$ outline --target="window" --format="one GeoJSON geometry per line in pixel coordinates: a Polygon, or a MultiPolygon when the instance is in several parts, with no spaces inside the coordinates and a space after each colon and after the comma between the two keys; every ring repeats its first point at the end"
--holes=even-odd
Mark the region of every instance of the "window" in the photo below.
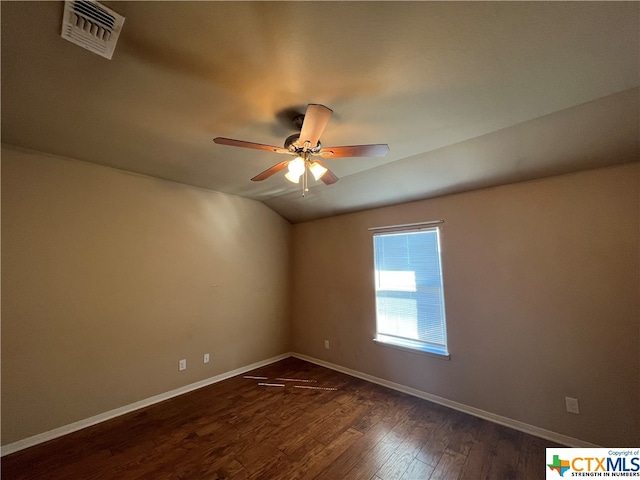
{"type": "Polygon", "coordinates": [[[375,340],[382,343],[431,353],[448,357],[442,275],[439,241],[439,228],[433,227],[416,230],[379,233],[374,233],[374,258],[377,326],[375,340]]]}

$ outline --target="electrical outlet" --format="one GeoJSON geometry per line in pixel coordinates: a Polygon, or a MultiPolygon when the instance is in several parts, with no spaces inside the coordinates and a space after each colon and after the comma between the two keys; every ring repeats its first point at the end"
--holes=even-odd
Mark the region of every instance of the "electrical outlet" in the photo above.
{"type": "Polygon", "coordinates": [[[185,370],[187,368],[186,359],[181,359],[183,360],[179,360],[179,371],[185,370]]]}
{"type": "Polygon", "coordinates": [[[565,397],[566,408],[567,412],[578,414],[580,413],[579,408],[579,404],[578,399],[569,397],[565,397]]]}
{"type": "Polygon", "coordinates": [[[326,349],[330,349],[330,344],[329,340],[325,340],[324,343],[325,350],[326,349]]]}
{"type": "Polygon", "coordinates": [[[203,363],[209,363],[210,359],[210,357],[209,353],[205,353],[203,359],[203,363]]]}

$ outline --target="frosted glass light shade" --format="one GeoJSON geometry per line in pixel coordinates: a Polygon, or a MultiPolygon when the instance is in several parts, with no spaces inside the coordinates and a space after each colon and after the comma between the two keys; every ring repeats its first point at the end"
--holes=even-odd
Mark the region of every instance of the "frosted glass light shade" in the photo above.
{"type": "Polygon", "coordinates": [[[327,168],[323,167],[323,166],[316,162],[314,162],[310,165],[309,169],[316,181],[320,179],[327,171],[327,168]]]}
{"type": "Polygon", "coordinates": [[[293,183],[299,183],[300,177],[302,175],[293,175],[290,171],[285,174],[285,178],[293,183]]]}
{"type": "Polygon", "coordinates": [[[289,173],[298,177],[304,173],[305,169],[305,162],[303,158],[299,157],[298,157],[293,160],[289,162],[288,167],[289,173]]]}

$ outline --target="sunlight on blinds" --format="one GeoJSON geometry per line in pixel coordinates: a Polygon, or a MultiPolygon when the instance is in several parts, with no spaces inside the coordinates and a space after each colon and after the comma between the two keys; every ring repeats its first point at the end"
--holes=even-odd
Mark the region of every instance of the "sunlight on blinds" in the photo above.
{"type": "Polygon", "coordinates": [[[424,230],[395,233],[375,234],[374,240],[377,328],[378,339],[414,348],[422,349],[438,353],[447,352],[444,302],[438,228],[429,228],[424,230]]]}

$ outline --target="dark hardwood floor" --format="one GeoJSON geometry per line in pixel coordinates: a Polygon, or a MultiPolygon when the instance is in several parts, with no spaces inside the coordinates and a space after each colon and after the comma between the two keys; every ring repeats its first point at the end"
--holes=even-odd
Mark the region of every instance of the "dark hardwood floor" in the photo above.
{"type": "Polygon", "coordinates": [[[3,480],[29,479],[118,480],[127,479],[172,480],[257,479],[414,480],[459,479],[536,480],[545,478],[545,448],[559,445],[297,359],[289,358],[279,362],[51,441],[4,457],[1,466],[3,480]],[[286,386],[260,386],[261,382],[282,384],[286,386]],[[244,375],[263,376],[269,379],[248,379],[244,375]]]}

